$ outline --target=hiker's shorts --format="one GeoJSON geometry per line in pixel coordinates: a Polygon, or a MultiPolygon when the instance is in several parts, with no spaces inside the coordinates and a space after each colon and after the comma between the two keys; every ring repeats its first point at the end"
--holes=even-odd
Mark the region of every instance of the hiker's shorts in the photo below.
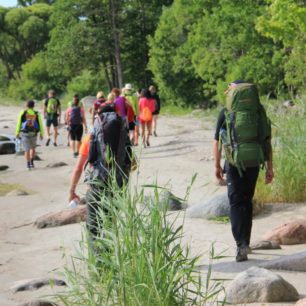
{"type": "Polygon", "coordinates": [[[46,118],[46,126],[49,127],[52,125],[55,127],[59,126],[58,125],[58,115],[56,114],[51,114],[47,113],[46,118]]]}
{"type": "Polygon", "coordinates": [[[21,138],[24,150],[27,151],[29,151],[31,149],[35,149],[36,145],[37,137],[37,135],[33,136],[34,135],[29,135],[25,133],[23,133],[21,138]]]}
{"type": "Polygon", "coordinates": [[[78,141],[80,142],[82,138],[83,132],[83,125],[81,124],[79,125],[70,125],[69,129],[70,135],[72,141],[78,141]]]}

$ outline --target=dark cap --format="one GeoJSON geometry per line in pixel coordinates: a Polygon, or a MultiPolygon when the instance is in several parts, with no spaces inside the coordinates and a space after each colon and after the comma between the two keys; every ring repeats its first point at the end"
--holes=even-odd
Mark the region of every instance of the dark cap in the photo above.
{"type": "Polygon", "coordinates": [[[35,102],[33,100],[29,100],[26,105],[28,108],[34,108],[35,102]]]}

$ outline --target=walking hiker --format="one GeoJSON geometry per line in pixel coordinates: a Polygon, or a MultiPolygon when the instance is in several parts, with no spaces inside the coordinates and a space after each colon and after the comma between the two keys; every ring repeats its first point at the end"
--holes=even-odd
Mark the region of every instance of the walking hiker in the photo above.
{"type": "Polygon", "coordinates": [[[69,194],[69,202],[75,199],[80,199],[76,192],[76,188],[87,160],[89,164],[87,180],[89,187],[86,197],[87,201],[87,227],[94,239],[98,234],[98,211],[101,207],[106,215],[108,213],[106,208],[101,201],[101,193],[104,192],[106,196],[112,196],[112,192],[109,189],[111,186],[110,180],[112,179],[111,174],[114,173],[118,187],[121,189],[128,180],[131,163],[131,148],[127,130],[124,121],[116,112],[114,103],[106,103],[101,106],[94,123],[93,132],[85,137],[82,143],[79,153],[79,158],[72,175],[69,194]],[[112,159],[108,158],[112,155],[112,159]]]}
{"type": "Polygon", "coordinates": [[[48,98],[45,100],[44,105],[44,117],[46,120],[46,127],[47,137],[46,146],[49,146],[50,142],[50,135],[51,137],[50,129],[51,125],[53,125],[54,131],[54,146],[57,146],[58,128],[59,122],[60,124],[61,112],[61,107],[60,102],[55,96],[55,91],[53,90],[49,90],[48,93],[48,98]]]}
{"type": "Polygon", "coordinates": [[[67,123],[69,131],[70,137],[70,145],[73,152],[73,157],[77,157],[79,153],[79,149],[81,144],[81,141],[83,134],[84,129],[86,134],[87,132],[87,128],[85,115],[84,110],[85,109],[80,106],[79,96],[78,95],[74,95],[72,106],[67,109],[65,116],[66,116],[65,121],[67,123]]]}
{"type": "Polygon", "coordinates": [[[92,123],[94,122],[95,118],[95,117],[98,113],[99,109],[101,105],[102,104],[106,102],[106,98],[105,100],[103,91],[99,91],[96,96],[97,99],[93,102],[93,106],[91,107],[89,111],[92,115],[92,123]]]}
{"type": "Polygon", "coordinates": [[[20,112],[17,123],[16,132],[16,138],[19,139],[21,135],[21,139],[25,152],[25,157],[27,164],[28,171],[34,168],[35,149],[36,147],[37,135],[40,134],[40,138],[42,141],[44,132],[43,130],[43,126],[41,118],[39,112],[34,110],[35,102],[31,100],[26,103],[27,109],[20,112]]]}
{"type": "Polygon", "coordinates": [[[218,180],[224,182],[224,172],[221,166],[221,144],[224,151],[226,160],[225,167],[228,194],[230,205],[230,214],[232,233],[237,246],[236,262],[248,260],[247,254],[251,252],[249,246],[250,241],[252,224],[252,201],[254,194],[260,166],[265,166],[266,170],[265,179],[265,183],[271,183],[274,176],[273,170],[271,140],[271,125],[264,108],[260,102],[257,87],[244,81],[239,80],[230,84],[228,88],[225,92],[227,96],[227,107],[220,112],[215,133],[213,145],[213,150],[215,166],[215,175],[218,180]]]}
{"type": "Polygon", "coordinates": [[[157,94],[155,86],[151,85],[149,88],[151,95],[152,98],[156,101],[155,108],[154,112],[152,113],[153,115],[153,120],[152,124],[153,134],[155,136],[157,136],[156,129],[157,131],[157,126],[158,114],[159,116],[161,106],[160,101],[159,95],[157,94]]]}
{"type": "Polygon", "coordinates": [[[150,91],[144,88],[141,92],[141,96],[139,100],[139,119],[141,127],[141,133],[144,146],[144,147],[149,146],[150,146],[150,142],[149,141],[152,124],[153,115],[152,115],[155,110],[155,101],[151,96],[150,91]]]}
{"type": "Polygon", "coordinates": [[[124,97],[125,97],[132,109],[133,113],[133,118],[129,120],[129,128],[130,138],[132,145],[137,146],[138,146],[139,130],[139,119],[138,121],[139,109],[138,98],[136,94],[137,93],[133,93],[133,89],[131,84],[126,84],[123,90],[124,97]]]}

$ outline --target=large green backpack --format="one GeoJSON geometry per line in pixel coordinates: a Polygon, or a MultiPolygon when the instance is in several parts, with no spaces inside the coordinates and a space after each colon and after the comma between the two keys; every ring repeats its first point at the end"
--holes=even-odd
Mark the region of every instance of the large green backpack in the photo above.
{"type": "Polygon", "coordinates": [[[57,114],[58,106],[58,100],[55,98],[48,98],[47,109],[47,113],[52,114],[57,114]]]}
{"type": "Polygon", "coordinates": [[[267,141],[271,136],[271,122],[267,116],[264,108],[260,102],[258,91],[256,85],[247,83],[242,83],[235,86],[229,90],[227,97],[225,115],[225,128],[221,128],[220,135],[220,139],[225,152],[225,156],[229,163],[237,167],[240,175],[242,176],[242,173],[245,168],[263,165],[269,159],[269,146],[267,141]]]}

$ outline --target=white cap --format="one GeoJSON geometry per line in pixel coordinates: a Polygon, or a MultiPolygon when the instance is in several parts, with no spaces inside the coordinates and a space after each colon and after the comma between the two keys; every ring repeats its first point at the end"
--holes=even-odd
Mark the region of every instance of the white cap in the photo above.
{"type": "Polygon", "coordinates": [[[125,84],[125,85],[124,89],[131,90],[132,90],[132,84],[129,83],[125,84]]]}

